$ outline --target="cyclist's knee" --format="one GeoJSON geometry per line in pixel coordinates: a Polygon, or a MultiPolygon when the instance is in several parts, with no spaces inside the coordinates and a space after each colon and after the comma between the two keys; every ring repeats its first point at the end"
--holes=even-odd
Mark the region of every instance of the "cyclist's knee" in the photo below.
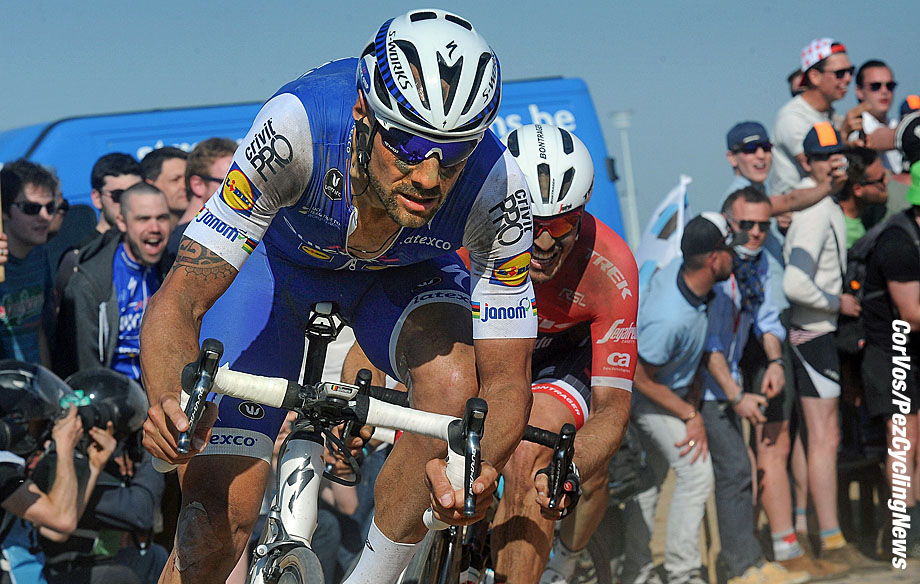
{"type": "Polygon", "coordinates": [[[533,486],[533,478],[537,471],[549,465],[551,461],[552,451],[545,447],[526,441],[522,441],[518,445],[502,472],[506,482],[511,484],[520,485],[525,489],[533,486]]]}
{"type": "Polygon", "coordinates": [[[581,477],[581,483],[583,495],[587,497],[594,493],[600,492],[606,489],[608,484],[607,465],[604,465],[601,470],[589,476],[581,477]]]}
{"type": "Polygon", "coordinates": [[[228,574],[235,564],[240,551],[247,541],[251,526],[245,526],[236,521],[227,521],[227,516],[217,517],[200,502],[192,501],[184,506],[180,513],[177,524],[175,546],[176,553],[175,568],[180,572],[202,573],[211,575],[225,568],[228,574]]]}

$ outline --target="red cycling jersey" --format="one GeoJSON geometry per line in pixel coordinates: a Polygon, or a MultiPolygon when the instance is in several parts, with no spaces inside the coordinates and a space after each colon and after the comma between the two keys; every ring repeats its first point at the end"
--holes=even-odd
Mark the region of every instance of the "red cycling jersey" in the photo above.
{"type": "MultiPolygon", "coordinates": [[[[617,233],[588,213],[584,211],[579,233],[573,249],[554,278],[543,284],[534,284],[538,311],[538,329],[537,350],[553,342],[553,353],[560,354],[559,341],[567,335],[558,335],[581,323],[589,324],[592,347],[591,385],[617,388],[631,391],[637,357],[636,323],[638,304],[638,269],[634,258],[626,243],[617,233]]],[[[567,343],[574,347],[582,338],[567,343]]]]}

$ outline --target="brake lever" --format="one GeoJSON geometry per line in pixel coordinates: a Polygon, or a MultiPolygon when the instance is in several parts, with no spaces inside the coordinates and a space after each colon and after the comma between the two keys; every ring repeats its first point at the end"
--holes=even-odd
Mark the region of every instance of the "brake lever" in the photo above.
{"type": "Polygon", "coordinates": [[[187,430],[179,434],[177,445],[177,452],[181,454],[188,454],[191,448],[191,439],[205,409],[206,398],[212,386],[224,348],[220,341],[208,338],[203,342],[196,361],[185,366],[182,373],[182,389],[190,395],[185,411],[189,426],[187,430]]]}
{"type": "Polygon", "coordinates": [[[464,454],[465,463],[464,480],[464,503],[463,514],[468,517],[474,516],[476,512],[476,496],[473,490],[473,482],[480,476],[482,461],[481,440],[484,433],[484,424],[488,409],[487,402],[480,398],[472,398],[467,401],[465,414],[463,420],[464,454]]]}
{"type": "Polygon", "coordinates": [[[561,428],[552,456],[549,490],[552,495],[549,502],[549,509],[556,509],[564,494],[564,487],[569,468],[574,456],[574,448],[575,428],[572,424],[568,423],[561,428]]]}

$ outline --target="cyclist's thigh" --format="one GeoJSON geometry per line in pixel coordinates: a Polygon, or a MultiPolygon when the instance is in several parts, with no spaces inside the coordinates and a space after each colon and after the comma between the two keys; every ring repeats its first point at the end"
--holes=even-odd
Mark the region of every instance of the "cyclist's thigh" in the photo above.
{"type": "MultiPolygon", "coordinates": [[[[532,388],[534,395],[534,406],[531,414],[537,411],[538,398],[544,396],[551,399],[567,411],[570,417],[565,421],[571,421],[578,430],[588,417],[591,394],[590,383],[591,353],[590,338],[574,347],[560,348],[560,342],[546,344],[534,351],[532,388]]],[[[532,419],[531,424],[557,431],[558,427],[549,427],[538,424],[532,419]]],[[[540,402],[548,401],[541,398],[540,402]]]]}
{"type": "MultiPolygon", "coordinates": [[[[318,301],[335,301],[345,319],[370,280],[367,274],[306,268],[281,258],[267,256],[265,245],[259,245],[229,288],[204,317],[201,338],[214,337],[224,343],[224,355],[220,363],[228,363],[233,369],[249,373],[295,379],[300,375],[304,350],[304,331],[312,304],[318,301]]],[[[260,458],[270,463],[274,439],[286,415],[285,411],[227,397],[211,395],[221,409],[209,444],[202,454],[211,455],[230,454],[260,458]]]]}
{"type": "Polygon", "coordinates": [[[455,253],[412,265],[379,271],[376,284],[369,288],[356,311],[352,324],[359,344],[371,362],[392,377],[401,380],[397,349],[400,339],[408,333],[407,321],[416,329],[412,316],[414,311],[424,307],[426,314],[436,314],[444,317],[428,319],[423,323],[425,343],[417,343],[412,359],[421,361],[449,351],[455,341],[472,345],[472,320],[468,290],[470,278],[466,269],[455,253]]]}

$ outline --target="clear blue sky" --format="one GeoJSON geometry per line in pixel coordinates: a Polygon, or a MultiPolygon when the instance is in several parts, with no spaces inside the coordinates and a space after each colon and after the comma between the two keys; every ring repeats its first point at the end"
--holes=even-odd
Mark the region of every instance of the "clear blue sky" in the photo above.
{"type": "MultiPolygon", "coordinates": [[[[833,2],[654,2],[469,1],[465,3],[427,2],[264,2],[168,0],[152,3],[100,0],[89,2],[4,2],[0,22],[0,78],[3,90],[0,130],[71,116],[157,108],[264,100],[286,81],[327,60],[356,54],[383,20],[412,8],[431,6],[454,10],[472,21],[498,54],[506,80],[559,75],[583,78],[589,85],[610,149],[623,176],[620,139],[609,118],[609,112],[629,109],[634,115],[629,135],[642,225],[682,172],[695,178],[689,193],[694,211],[715,208],[731,176],[725,156],[725,132],[737,121],[754,118],[772,129],[776,111],[788,98],[785,76],[798,65],[799,49],[815,37],[829,36],[845,43],[855,66],[872,57],[889,62],[899,83],[894,103],[920,90],[915,1],[879,2],[840,0],[833,2]]],[[[852,88],[837,110],[856,105],[852,88]]]]}

